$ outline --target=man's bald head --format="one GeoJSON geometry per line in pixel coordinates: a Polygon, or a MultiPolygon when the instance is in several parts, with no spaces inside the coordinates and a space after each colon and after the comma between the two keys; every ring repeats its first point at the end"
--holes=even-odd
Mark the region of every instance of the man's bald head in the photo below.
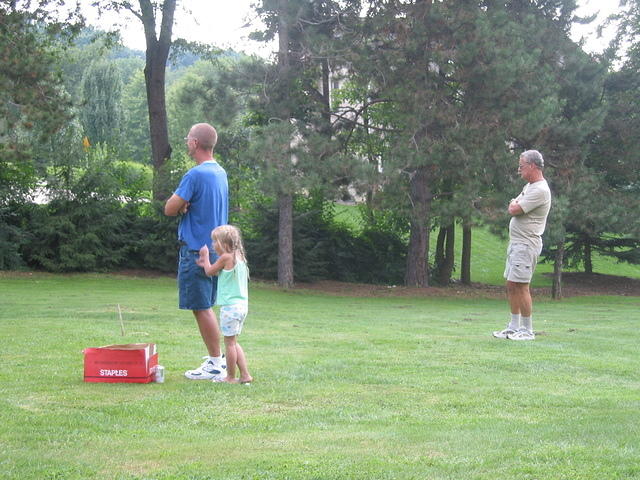
{"type": "Polygon", "coordinates": [[[217,141],[217,133],[214,127],[207,123],[200,123],[193,125],[189,133],[189,136],[197,140],[198,145],[202,150],[212,151],[216,145],[217,141]]]}

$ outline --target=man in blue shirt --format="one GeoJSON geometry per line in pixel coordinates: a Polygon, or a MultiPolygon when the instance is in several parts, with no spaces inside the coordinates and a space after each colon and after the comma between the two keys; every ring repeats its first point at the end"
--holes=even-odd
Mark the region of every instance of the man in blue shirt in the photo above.
{"type": "Polygon", "coordinates": [[[202,268],[196,264],[200,248],[204,245],[208,246],[212,256],[211,261],[216,261],[215,250],[211,243],[211,231],[218,226],[228,224],[228,185],[226,171],[213,159],[213,151],[217,141],[217,132],[210,124],[198,123],[191,128],[186,139],[189,154],[196,163],[183,177],[176,191],[166,202],[164,211],[167,216],[181,215],[178,231],[178,238],[180,245],[178,273],[179,297],[179,309],[192,310],[208,352],[199,368],[185,372],[186,378],[213,380],[226,377],[226,365],[221,355],[220,342],[220,332],[215,314],[212,309],[216,298],[217,276],[208,277],[202,268]]]}

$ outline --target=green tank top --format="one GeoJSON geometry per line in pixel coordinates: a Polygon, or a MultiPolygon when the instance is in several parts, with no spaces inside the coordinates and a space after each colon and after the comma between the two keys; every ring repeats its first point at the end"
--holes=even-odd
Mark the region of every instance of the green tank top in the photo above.
{"type": "Polygon", "coordinates": [[[242,303],[248,304],[248,269],[245,261],[238,261],[232,270],[221,270],[218,275],[218,279],[216,301],[216,305],[230,305],[242,303]]]}

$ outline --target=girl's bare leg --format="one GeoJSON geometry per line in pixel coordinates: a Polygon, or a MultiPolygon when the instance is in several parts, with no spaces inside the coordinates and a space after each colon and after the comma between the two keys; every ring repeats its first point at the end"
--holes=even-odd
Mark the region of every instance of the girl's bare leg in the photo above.
{"type": "Polygon", "coordinates": [[[236,347],[237,365],[240,372],[240,376],[239,381],[242,383],[250,383],[253,379],[248,371],[246,359],[244,352],[240,344],[236,342],[236,347]]]}
{"type": "Polygon", "coordinates": [[[225,351],[227,371],[227,376],[225,380],[226,382],[235,380],[235,370],[237,361],[236,336],[225,336],[224,339],[225,347],[225,351]]]}
{"type": "Polygon", "coordinates": [[[246,358],[243,350],[239,343],[237,343],[237,337],[235,336],[224,337],[225,347],[225,351],[227,367],[227,377],[223,380],[228,383],[249,383],[253,380],[247,368],[246,358]],[[235,379],[236,368],[236,364],[240,373],[240,379],[235,379]]]}

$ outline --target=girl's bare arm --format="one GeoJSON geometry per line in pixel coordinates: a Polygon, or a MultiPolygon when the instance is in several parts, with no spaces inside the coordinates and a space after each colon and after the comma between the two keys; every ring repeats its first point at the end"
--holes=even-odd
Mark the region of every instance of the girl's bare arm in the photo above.
{"type": "Polygon", "coordinates": [[[200,249],[199,254],[200,255],[196,263],[200,266],[204,268],[205,273],[209,276],[217,275],[222,269],[227,268],[231,268],[234,266],[228,267],[229,262],[233,260],[232,255],[227,253],[222,254],[213,264],[210,263],[209,256],[209,248],[205,245],[200,249]]]}

